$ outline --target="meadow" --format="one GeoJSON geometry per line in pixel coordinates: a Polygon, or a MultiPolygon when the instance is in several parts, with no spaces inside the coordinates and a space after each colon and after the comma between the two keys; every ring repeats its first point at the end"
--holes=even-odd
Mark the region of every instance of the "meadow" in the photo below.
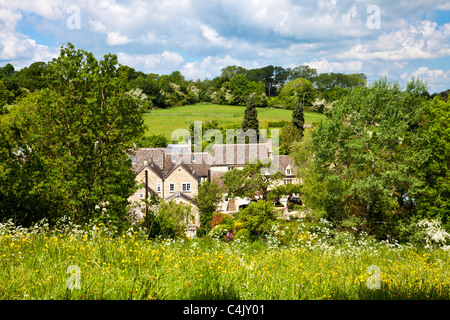
{"type": "Polygon", "coordinates": [[[273,237],[266,240],[253,242],[237,241],[228,242],[211,239],[165,239],[147,240],[142,230],[131,230],[121,235],[112,233],[102,224],[83,229],[76,227],[58,227],[50,229],[44,224],[28,229],[15,227],[11,224],[0,224],[0,300],[40,300],[44,299],[67,300],[122,300],[126,299],[149,300],[196,300],[200,299],[215,300],[291,300],[428,299],[450,299],[449,252],[441,249],[428,250],[392,243],[375,242],[363,237],[332,245],[312,231],[305,231],[298,222],[291,227],[298,228],[296,235],[288,245],[282,245],[273,237]]]}
{"type": "MultiPolygon", "coordinates": [[[[198,104],[186,106],[176,107],[168,109],[156,109],[144,114],[144,122],[147,127],[146,135],[164,134],[169,140],[174,129],[188,129],[189,125],[197,121],[202,121],[204,122],[213,120],[218,121],[220,125],[240,124],[243,119],[245,108],[244,106],[236,106],[209,104],[198,104]]],[[[292,118],[292,110],[263,108],[257,108],[258,112],[258,117],[261,127],[267,121],[278,121],[285,120],[290,121],[292,118]]],[[[309,125],[327,118],[322,114],[310,112],[305,112],[305,124],[309,125]]]]}

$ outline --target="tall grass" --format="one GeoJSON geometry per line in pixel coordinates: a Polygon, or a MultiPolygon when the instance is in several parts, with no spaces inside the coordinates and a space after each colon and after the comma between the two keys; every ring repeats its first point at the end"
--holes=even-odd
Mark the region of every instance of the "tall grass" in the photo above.
{"type": "Polygon", "coordinates": [[[212,239],[156,240],[148,241],[142,231],[130,231],[122,235],[112,234],[102,224],[83,230],[77,227],[49,229],[45,224],[33,229],[16,228],[4,223],[0,228],[0,299],[176,299],[256,299],[422,299],[448,299],[450,294],[449,253],[441,249],[428,250],[394,244],[374,242],[364,238],[351,243],[331,244],[311,232],[303,231],[288,245],[281,245],[272,238],[265,242],[226,242],[212,239]],[[367,269],[374,265],[379,267],[381,285],[380,289],[368,289],[367,282],[372,275],[367,269]],[[76,274],[67,273],[70,266],[79,267],[79,289],[70,286],[76,274]]]}

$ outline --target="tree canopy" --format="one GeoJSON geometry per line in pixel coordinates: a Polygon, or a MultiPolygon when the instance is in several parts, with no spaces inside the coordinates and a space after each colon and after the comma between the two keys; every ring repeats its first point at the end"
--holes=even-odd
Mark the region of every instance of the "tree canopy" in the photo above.
{"type": "Polygon", "coordinates": [[[45,79],[49,85],[17,101],[2,118],[2,135],[6,136],[0,163],[0,177],[4,185],[0,192],[0,197],[9,198],[0,208],[3,218],[11,217],[24,224],[35,218],[44,215],[51,219],[64,215],[72,216],[76,222],[87,222],[91,219],[104,217],[104,211],[97,210],[99,203],[109,203],[108,211],[108,220],[120,219],[126,211],[127,199],[133,192],[135,185],[134,175],[127,153],[133,147],[133,143],[144,131],[141,106],[126,90],[126,74],[120,71],[116,55],[106,54],[103,60],[97,61],[92,54],[83,50],[76,50],[73,45],[69,44],[61,49],[60,55],[48,64],[49,71],[45,79]],[[34,201],[23,201],[23,196],[34,201]]]}

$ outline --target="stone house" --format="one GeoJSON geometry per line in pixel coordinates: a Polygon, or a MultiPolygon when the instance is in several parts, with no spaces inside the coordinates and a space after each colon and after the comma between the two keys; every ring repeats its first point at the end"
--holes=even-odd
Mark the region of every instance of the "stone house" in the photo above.
{"type": "MultiPolygon", "coordinates": [[[[195,217],[193,224],[199,225],[199,217],[194,198],[198,191],[199,185],[204,181],[216,181],[219,185],[223,185],[222,175],[234,168],[243,168],[246,163],[254,163],[258,160],[265,162],[271,162],[277,169],[286,175],[280,183],[298,183],[296,176],[296,167],[290,156],[272,155],[272,142],[269,138],[266,143],[252,144],[214,145],[211,154],[191,152],[191,145],[170,145],[166,148],[144,148],[136,150],[132,157],[132,167],[136,175],[136,179],[140,187],[129,199],[130,202],[139,203],[145,199],[145,170],[148,175],[148,195],[152,194],[168,201],[172,200],[192,206],[195,217]]],[[[237,212],[240,205],[249,203],[248,199],[225,199],[218,207],[219,211],[227,213],[237,212]]]]}

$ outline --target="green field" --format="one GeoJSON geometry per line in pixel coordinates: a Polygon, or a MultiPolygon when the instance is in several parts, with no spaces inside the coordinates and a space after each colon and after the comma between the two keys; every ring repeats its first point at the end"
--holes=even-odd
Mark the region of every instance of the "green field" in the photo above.
{"type": "MultiPolygon", "coordinates": [[[[144,120],[147,127],[147,135],[159,134],[163,134],[170,139],[172,132],[177,129],[188,129],[190,124],[196,121],[208,121],[215,120],[223,125],[241,123],[243,119],[245,108],[244,106],[214,105],[216,104],[198,104],[188,106],[176,107],[168,109],[158,109],[144,114],[144,120]]],[[[260,125],[263,125],[265,121],[269,121],[292,120],[292,110],[263,108],[257,108],[260,125]]],[[[322,114],[309,112],[305,112],[305,124],[311,124],[327,118],[322,114]]]]}

